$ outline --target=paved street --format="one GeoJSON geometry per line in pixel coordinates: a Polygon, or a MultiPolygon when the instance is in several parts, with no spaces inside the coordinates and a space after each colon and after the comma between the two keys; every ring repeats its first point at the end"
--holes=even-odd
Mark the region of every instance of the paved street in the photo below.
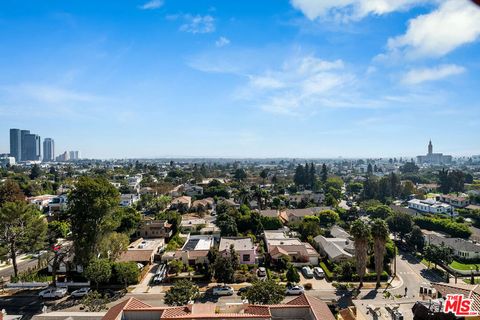
{"type": "Polygon", "coordinates": [[[8,315],[9,314],[25,315],[28,318],[36,314],[41,312],[44,304],[36,295],[15,295],[13,296],[8,296],[0,297],[0,310],[5,309],[8,315]]]}
{"type": "MultiPolygon", "coordinates": [[[[24,270],[36,268],[38,261],[37,259],[28,259],[26,260],[20,260],[18,263],[18,268],[19,272],[26,271],[24,270]]],[[[0,277],[8,278],[14,274],[13,266],[8,266],[8,267],[0,269],[0,277]]]]}
{"type": "MultiPolygon", "coordinates": [[[[401,251],[397,259],[397,275],[401,278],[399,286],[393,289],[388,290],[394,295],[404,295],[406,286],[408,289],[407,297],[398,299],[391,298],[387,299],[383,296],[384,290],[377,291],[370,289],[362,289],[357,302],[358,306],[362,308],[362,312],[367,312],[367,305],[374,305],[383,307],[388,304],[400,304],[403,309],[406,313],[417,298],[420,285],[431,282],[437,282],[443,280],[429,270],[412,255],[401,251]]],[[[12,296],[0,298],[0,309],[6,309],[9,314],[17,314],[32,315],[41,311],[45,304],[49,310],[55,309],[79,310],[78,302],[70,298],[66,298],[54,301],[43,301],[37,297],[35,291],[31,291],[12,296]]],[[[344,305],[350,301],[349,295],[345,292],[339,292],[323,279],[305,279],[301,274],[301,283],[312,283],[314,289],[307,291],[307,294],[321,299],[327,302],[336,301],[340,299],[341,304],[344,305]]],[[[163,300],[165,295],[163,286],[155,286],[146,291],[148,281],[144,281],[140,286],[139,290],[135,290],[116,301],[109,304],[111,306],[121,301],[130,297],[134,297],[147,303],[153,306],[164,306],[163,300]]],[[[208,296],[200,300],[199,303],[218,303],[222,304],[231,303],[237,303],[241,302],[241,297],[235,293],[233,296],[219,297],[208,296]]],[[[295,297],[286,297],[284,302],[289,301],[295,297]]],[[[21,264],[24,268],[30,262],[21,264]]]]}
{"type": "Polygon", "coordinates": [[[365,319],[391,319],[390,315],[384,307],[394,305],[398,306],[398,310],[403,314],[405,320],[413,319],[413,315],[411,309],[414,303],[420,299],[419,294],[420,286],[434,282],[440,282],[443,280],[428,269],[417,259],[411,254],[401,251],[397,257],[397,274],[401,281],[401,285],[394,289],[388,290],[392,295],[390,298],[385,298],[383,294],[383,290],[367,292],[363,289],[358,299],[353,301],[357,308],[358,312],[362,313],[365,319]],[[374,316],[370,307],[379,308],[374,316]],[[395,298],[396,294],[402,296],[401,298],[395,298]],[[405,298],[405,288],[407,288],[407,294],[405,298]]]}
{"type": "Polygon", "coordinates": [[[442,279],[424,266],[419,260],[409,253],[404,252],[400,252],[397,258],[397,275],[402,279],[403,283],[399,288],[390,290],[392,294],[398,294],[405,295],[405,288],[407,288],[407,297],[413,298],[418,297],[420,286],[434,282],[442,282],[442,279]]]}

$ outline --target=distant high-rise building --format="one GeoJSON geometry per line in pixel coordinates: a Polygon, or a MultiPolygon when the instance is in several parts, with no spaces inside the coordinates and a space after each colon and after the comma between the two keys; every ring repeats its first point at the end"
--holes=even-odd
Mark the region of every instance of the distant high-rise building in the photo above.
{"type": "Polygon", "coordinates": [[[45,138],[43,144],[43,161],[47,162],[54,161],[55,159],[54,144],[54,140],[51,138],[45,138]]]}
{"type": "Polygon", "coordinates": [[[10,156],[15,158],[16,163],[17,162],[21,161],[22,148],[21,145],[21,130],[19,129],[10,129],[10,156]]]}
{"type": "Polygon", "coordinates": [[[62,162],[66,161],[70,161],[69,154],[66,150],[64,153],[59,155],[59,156],[56,157],[56,161],[62,162]]]}
{"type": "Polygon", "coordinates": [[[431,140],[428,145],[428,154],[426,155],[421,156],[417,156],[417,162],[421,164],[432,164],[436,165],[445,164],[450,164],[452,161],[452,156],[450,155],[443,155],[443,153],[433,153],[433,146],[431,140]]]}
{"type": "Polygon", "coordinates": [[[79,160],[79,151],[69,151],[69,160],[79,160]]]}
{"type": "Polygon", "coordinates": [[[27,153],[25,141],[26,137],[26,135],[30,134],[30,131],[28,130],[21,130],[21,160],[23,161],[28,160],[27,157],[27,153]]]}
{"type": "Polygon", "coordinates": [[[29,134],[25,134],[22,138],[22,147],[25,151],[25,157],[24,159],[22,155],[22,160],[27,161],[37,161],[41,159],[41,140],[39,135],[33,134],[27,133],[29,134]]]}

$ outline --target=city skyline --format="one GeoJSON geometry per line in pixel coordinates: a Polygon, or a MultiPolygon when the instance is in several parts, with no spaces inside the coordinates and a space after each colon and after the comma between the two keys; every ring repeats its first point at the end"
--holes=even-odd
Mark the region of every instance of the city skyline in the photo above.
{"type": "Polygon", "coordinates": [[[480,10],[466,0],[428,1],[403,1],[381,5],[365,1],[319,2],[311,0],[219,2],[157,1],[151,6],[148,1],[71,1],[67,3],[16,2],[8,0],[0,3],[0,38],[5,45],[0,48],[0,113],[3,120],[0,124],[0,153],[9,153],[8,129],[27,128],[43,136],[54,137],[56,146],[71,146],[72,142],[85,158],[166,158],[170,157],[249,158],[338,158],[414,156],[425,153],[426,145],[431,138],[437,151],[454,156],[479,154],[479,64],[480,10]],[[438,21],[452,21],[444,25],[438,21]]]}
{"type": "Polygon", "coordinates": [[[8,154],[15,159],[16,162],[39,161],[48,162],[57,161],[80,160],[79,151],[65,151],[56,156],[55,151],[55,141],[53,138],[47,137],[42,140],[40,135],[33,133],[29,130],[14,128],[10,128],[9,132],[10,134],[9,139],[10,143],[9,152],[5,153],[0,153],[3,155],[8,154]]]}

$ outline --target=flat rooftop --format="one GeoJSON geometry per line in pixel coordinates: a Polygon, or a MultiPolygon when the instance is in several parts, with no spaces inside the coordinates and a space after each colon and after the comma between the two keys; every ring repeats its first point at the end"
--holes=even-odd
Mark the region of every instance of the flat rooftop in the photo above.
{"type": "Polygon", "coordinates": [[[212,236],[191,236],[186,242],[182,248],[183,251],[197,251],[206,250],[208,251],[213,245],[213,241],[214,241],[212,236]]]}

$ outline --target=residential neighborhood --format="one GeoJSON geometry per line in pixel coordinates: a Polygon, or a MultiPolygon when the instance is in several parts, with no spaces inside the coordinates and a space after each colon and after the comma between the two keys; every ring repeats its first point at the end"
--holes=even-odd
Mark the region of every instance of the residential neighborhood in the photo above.
{"type": "Polygon", "coordinates": [[[361,161],[349,163],[339,162],[295,164],[285,161],[266,169],[261,161],[240,163],[227,162],[217,166],[202,164],[203,171],[194,171],[200,166],[194,162],[141,163],[97,162],[94,167],[87,163],[22,165],[4,171],[1,190],[4,200],[1,211],[31,210],[37,224],[28,232],[41,241],[37,247],[19,247],[14,259],[10,252],[1,268],[6,292],[21,292],[29,285],[27,298],[36,299],[37,292],[52,283],[67,289],[57,293],[59,299],[49,300],[42,318],[56,317],[62,308],[76,313],[93,302],[89,309],[102,310],[101,315],[90,315],[99,319],[136,305],[160,313],[171,312],[170,294],[182,286],[196,293],[185,300],[184,313],[194,315],[198,307],[187,307],[190,300],[213,299],[215,303],[202,312],[219,308],[220,313],[255,313],[257,292],[268,290],[263,310],[273,317],[277,309],[267,306],[285,300],[285,308],[299,301],[306,306],[323,304],[323,317],[350,318],[353,312],[376,312],[376,307],[363,309],[356,302],[369,292],[380,290],[384,293],[372,301],[385,308],[394,304],[403,305],[396,311],[406,318],[413,317],[412,307],[423,309],[420,290],[426,290],[429,299],[440,297],[435,285],[445,283],[461,283],[466,286],[480,280],[480,272],[476,263],[480,257],[480,247],[475,238],[480,211],[468,207],[479,203],[475,196],[466,196],[468,190],[477,190],[480,176],[480,164],[468,166],[467,172],[452,166],[451,170],[462,177],[461,191],[437,179],[428,190],[403,177],[444,174],[433,167],[419,168],[407,160],[402,160],[381,175],[376,172],[383,162],[371,161],[365,173],[361,161]],[[89,302],[85,299],[75,299],[68,305],[68,294],[81,289],[88,294],[109,292],[112,297],[89,302]],[[51,183],[51,189],[34,193],[18,185],[18,177],[31,175],[36,172],[29,184],[51,183]],[[383,190],[373,187],[385,181],[393,186],[383,190]],[[100,164],[104,169],[102,176],[94,174],[100,164]],[[346,293],[350,298],[347,302],[341,299],[346,293]],[[91,212],[92,216],[76,215],[80,213],[91,212]],[[290,295],[303,297],[291,300],[290,295]],[[117,199],[136,200],[126,202],[117,199]]]}
{"type": "Polygon", "coordinates": [[[0,320],[480,320],[480,0],[31,0],[1,0],[0,13],[0,320]]]}

